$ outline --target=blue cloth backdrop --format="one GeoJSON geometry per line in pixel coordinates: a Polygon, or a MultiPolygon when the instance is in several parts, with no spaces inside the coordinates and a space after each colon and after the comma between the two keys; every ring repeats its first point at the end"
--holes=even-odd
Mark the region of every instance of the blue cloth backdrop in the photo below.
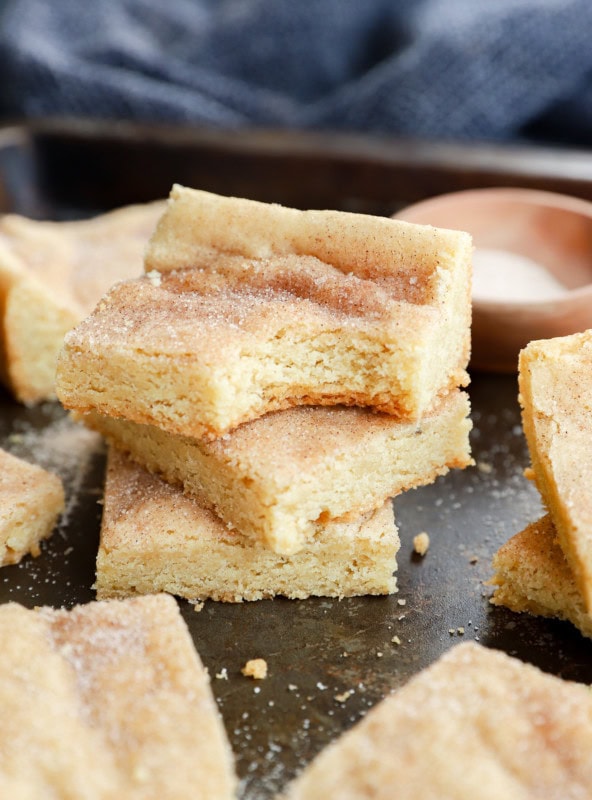
{"type": "Polygon", "coordinates": [[[4,118],[66,115],[151,121],[196,122],[225,127],[261,126],[377,132],[427,138],[501,141],[524,138],[592,145],[592,0],[3,0],[0,21],[0,115],[4,118]]]}

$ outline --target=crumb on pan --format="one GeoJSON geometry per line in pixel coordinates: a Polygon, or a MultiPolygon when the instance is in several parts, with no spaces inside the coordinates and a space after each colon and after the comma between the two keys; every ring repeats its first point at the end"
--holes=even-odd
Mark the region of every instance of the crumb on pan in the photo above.
{"type": "Polygon", "coordinates": [[[251,677],[256,680],[261,680],[267,678],[267,662],[261,658],[255,658],[247,661],[245,665],[241,670],[242,674],[248,677],[251,677]]]}
{"type": "Polygon", "coordinates": [[[427,532],[423,531],[418,534],[414,537],[413,542],[414,552],[423,557],[427,552],[430,544],[430,540],[429,536],[427,532]]]}
{"type": "Polygon", "coordinates": [[[161,274],[156,270],[152,270],[146,273],[146,277],[153,286],[161,286],[161,274]]]}

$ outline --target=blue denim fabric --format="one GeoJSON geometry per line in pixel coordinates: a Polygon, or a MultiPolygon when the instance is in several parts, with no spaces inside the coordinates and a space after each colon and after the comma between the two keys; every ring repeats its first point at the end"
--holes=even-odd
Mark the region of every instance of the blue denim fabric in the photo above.
{"type": "Polygon", "coordinates": [[[592,2],[586,0],[297,0],[30,0],[5,0],[0,21],[0,115],[33,117],[62,115],[156,121],[205,123],[223,127],[270,126],[374,132],[429,138],[502,141],[528,137],[585,144],[592,143],[592,2]]]}

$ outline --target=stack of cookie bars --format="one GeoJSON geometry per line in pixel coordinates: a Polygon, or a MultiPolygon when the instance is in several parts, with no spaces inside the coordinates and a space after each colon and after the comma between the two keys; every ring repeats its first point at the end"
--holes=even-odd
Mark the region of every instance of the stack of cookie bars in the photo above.
{"type": "Polygon", "coordinates": [[[56,390],[61,402],[109,440],[110,449],[96,587],[99,598],[165,591],[194,600],[213,599],[237,602],[281,595],[293,598],[393,593],[399,538],[389,498],[469,463],[469,400],[459,387],[465,385],[470,342],[471,239],[467,234],[344,212],[302,211],[176,187],[147,248],[144,276],[114,286],[88,318],[67,335],[58,363],[56,390]]]}

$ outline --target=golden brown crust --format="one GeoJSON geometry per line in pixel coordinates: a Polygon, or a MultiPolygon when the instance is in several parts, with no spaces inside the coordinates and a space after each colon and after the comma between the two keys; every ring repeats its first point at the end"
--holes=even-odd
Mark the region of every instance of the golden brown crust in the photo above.
{"type": "Polygon", "coordinates": [[[536,482],[554,523],[562,549],[571,567],[588,612],[592,611],[592,449],[589,445],[592,413],[592,330],[571,336],[531,342],[520,354],[519,380],[523,422],[536,482]]]}
{"type": "Polygon", "coordinates": [[[538,615],[571,621],[585,636],[592,637],[592,618],[586,611],[572,571],[557,541],[557,534],[550,517],[546,515],[514,536],[498,550],[493,559],[495,574],[491,581],[496,587],[491,602],[496,605],[503,605],[517,612],[527,612],[538,615]]]}

